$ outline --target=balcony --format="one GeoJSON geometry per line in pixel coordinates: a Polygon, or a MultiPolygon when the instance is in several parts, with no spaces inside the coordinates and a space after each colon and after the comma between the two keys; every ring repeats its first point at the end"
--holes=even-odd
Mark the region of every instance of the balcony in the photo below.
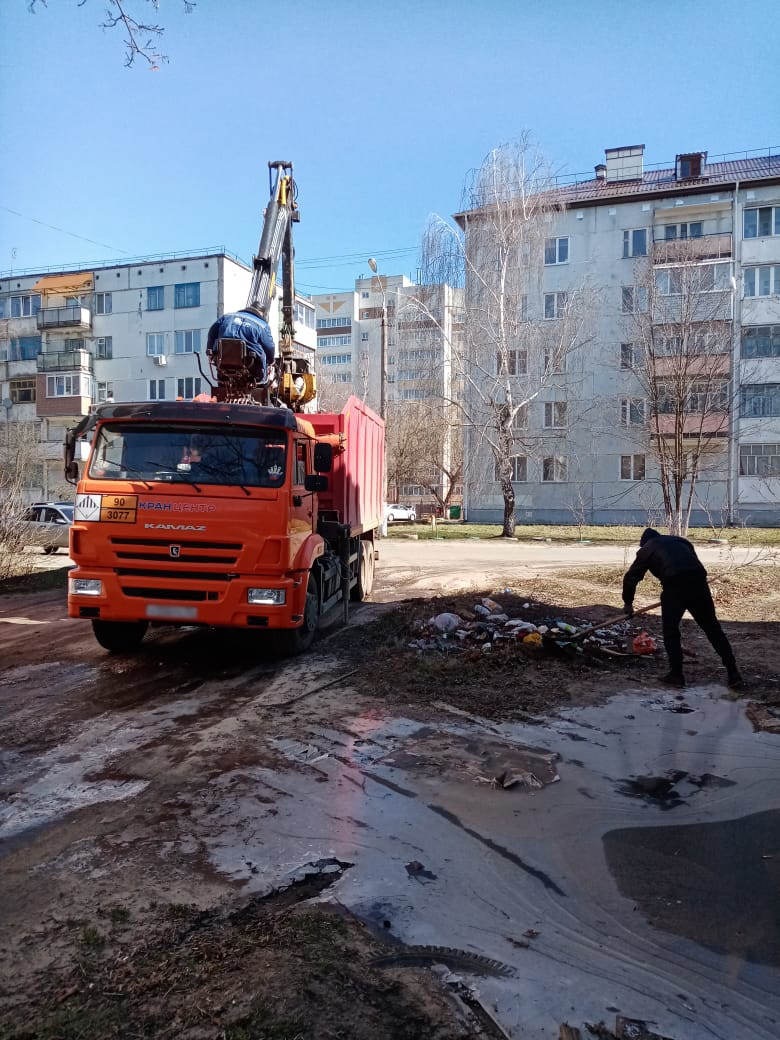
{"type": "Polygon", "coordinates": [[[38,372],[77,371],[84,371],[93,372],[93,358],[88,350],[75,350],[43,352],[37,356],[37,368],[38,372]]]}
{"type": "Polygon", "coordinates": [[[37,326],[39,330],[59,328],[72,328],[91,329],[91,309],[81,306],[67,306],[65,307],[46,307],[38,311],[37,318],[37,326]]]}
{"type": "Polygon", "coordinates": [[[654,238],[653,245],[653,263],[662,264],[702,260],[727,259],[732,258],[732,232],[724,232],[683,239],[654,238]]]}

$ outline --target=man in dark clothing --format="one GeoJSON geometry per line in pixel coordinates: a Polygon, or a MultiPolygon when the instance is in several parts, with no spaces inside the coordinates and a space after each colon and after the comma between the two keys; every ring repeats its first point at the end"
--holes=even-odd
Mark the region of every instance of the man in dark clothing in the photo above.
{"type": "Polygon", "coordinates": [[[679,625],[686,608],[707,637],[727,670],[729,687],[736,688],[743,684],[731,646],[717,619],[714,605],[707,581],[707,573],[697,556],[693,544],[681,537],[663,535],[651,528],[646,528],[640,539],[640,547],[634,562],[624,576],[623,589],[624,611],[630,618],[633,614],[633,602],[637,584],[649,570],[662,584],[661,600],[663,635],[670,671],[662,680],[669,685],[683,687],[685,683],[682,667],[682,652],[679,625]]]}
{"type": "Polygon", "coordinates": [[[240,311],[233,313],[226,313],[209,328],[206,352],[209,357],[213,357],[218,339],[238,339],[244,341],[255,358],[255,366],[257,377],[260,383],[266,383],[268,376],[268,370],[274,361],[275,353],[275,344],[263,309],[256,301],[240,311]]]}

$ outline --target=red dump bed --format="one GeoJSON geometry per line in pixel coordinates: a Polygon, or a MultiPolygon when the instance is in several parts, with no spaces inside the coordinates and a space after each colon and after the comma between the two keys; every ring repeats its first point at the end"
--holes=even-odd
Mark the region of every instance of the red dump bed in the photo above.
{"type": "Polygon", "coordinates": [[[336,510],[341,522],[349,524],[354,535],[379,527],[382,519],[382,496],[385,432],[384,421],[355,396],[351,396],[340,414],[307,414],[303,417],[313,426],[317,435],[342,434],[346,437],[345,451],[334,450],[333,471],[328,475],[329,491],[318,494],[319,510],[336,510]]]}

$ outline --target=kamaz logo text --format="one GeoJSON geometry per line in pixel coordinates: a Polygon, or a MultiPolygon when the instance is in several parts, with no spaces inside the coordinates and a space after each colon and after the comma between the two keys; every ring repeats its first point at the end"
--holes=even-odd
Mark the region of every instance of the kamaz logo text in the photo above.
{"type": "Polygon", "coordinates": [[[206,525],[182,525],[155,523],[147,523],[143,526],[147,529],[173,531],[202,532],[207,530],[206,525]]]}

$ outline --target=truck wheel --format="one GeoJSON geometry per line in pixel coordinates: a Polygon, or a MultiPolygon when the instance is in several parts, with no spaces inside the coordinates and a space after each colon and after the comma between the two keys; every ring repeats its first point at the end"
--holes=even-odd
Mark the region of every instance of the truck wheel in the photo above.
{"type": "Polygon", "coordinates": [[[289,656],[294,656],[305,652],[311,645],[314,639],[319,619],[319,602],[316,584],[314,578],[310,575],[308,581],[303,621],[301,625],[294,629],[280,631],[280,645],[284,653],[289,656]]]}
{"type": "Polygon", "coordinates": [[[360,557],[356,585],[352,588],[350,597],[353,601],[361,602],[367,599],[370,595],[373,587],[375,566],[374,551],[373,543],[367,540],[361,540],[360,547],[360,557]]]}
{"type": "Polygon", "coordinates": [[[93,620],[92,624],[94,636],[99,644],[106,649],[113,652],[126,652],[136,649],[142,641],[149,623],[145,621],[131,622],[117,622],[93,620]]]}

